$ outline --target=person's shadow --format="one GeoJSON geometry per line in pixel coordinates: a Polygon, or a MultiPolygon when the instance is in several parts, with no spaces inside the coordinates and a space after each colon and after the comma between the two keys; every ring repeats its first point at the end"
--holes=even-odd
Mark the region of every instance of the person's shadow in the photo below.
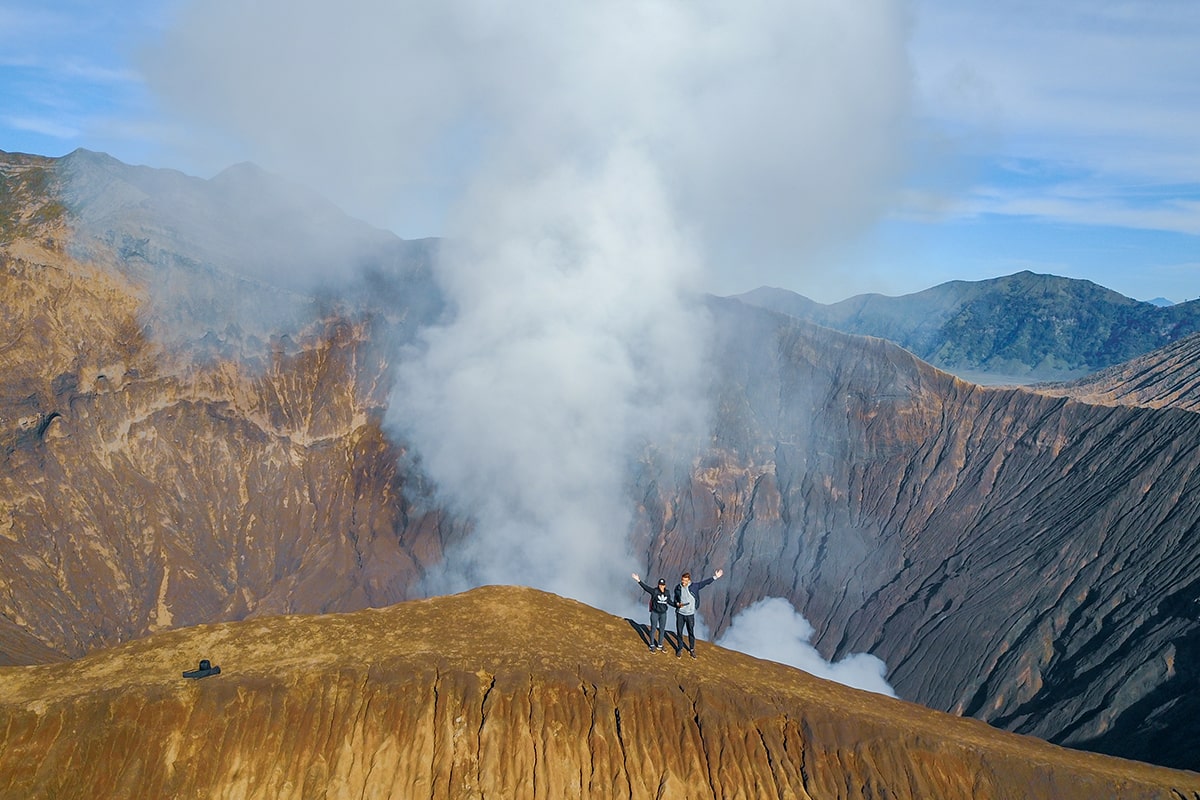
{"type": "MultiPolygon", "coordinates": [[[[644,645],[649,649],[651,642],[651,638],[649,626],[638,622],[630,618],[625,618],[625,620],[634,630],[638,635],[644,645]]],[[[664,631],[664,642],[671,647],[678,654],[680,650],[680,641],[675,633],[668,631],[664,631]]]]}

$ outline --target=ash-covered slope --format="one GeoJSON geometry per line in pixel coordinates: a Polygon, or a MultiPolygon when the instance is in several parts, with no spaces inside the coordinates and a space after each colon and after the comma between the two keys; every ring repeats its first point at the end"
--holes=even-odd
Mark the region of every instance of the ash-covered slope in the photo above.
{"type": "Polygon", "coordinates": [[[1142,406],[1153,408],[1171,407],[1200,412],[1200,333],[1179,340],[1125,363],[1114,366],[1070,383],[1040,384],[1030,387],[1041,393],[1069,397],[1093,404],[1142,406]]]}
{"type": "Polygon", "coordinates": [[[1200,798],[1200,776],[1071,751],[908,704],[826,683],[788,667],[703,645],[699,662],[647,653],[630,623],[569,600],[522,587],[486,587],[460,595],[341,615],[268,618],[164,633],[65,664],[0,669],[0,797],[47,798],[136,797],[343,798],[487,797],[706,798],[758,797],[867,798],[1200,798]],[[181,678],[202,657],[221,667],[221,674],[196,681],[181,678]]]}
{"type": "Polygon", "coordinates": [[[1017,389],[984,389],[940,372],[886,341],[845,335],[730,301],[713,301],[713,322],[722,339],[713,357],[717,414],[712,448],[686,477],[646,466],[639,542],[648,564],[688,565],[700,573],[724,566],[729,578],[702,599],[707,618],[720,631],[738,610],[765,596],[787,596],[816,628],[815,642],[827,658],[867,651],[883,659],[899,696],[1058,742],[1192,768],[1200,767],[1193,744],[1200,736],[1197,690],[1200,679],[1200,425],[1188,410],[1095,406],[1017,389]]]}

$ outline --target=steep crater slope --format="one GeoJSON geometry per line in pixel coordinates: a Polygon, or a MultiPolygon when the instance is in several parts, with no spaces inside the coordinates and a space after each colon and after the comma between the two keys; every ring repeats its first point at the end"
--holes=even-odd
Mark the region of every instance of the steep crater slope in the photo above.
{"type": "Polygon", "coordinates": [[[1200,430],[1194,413],[1182,410],[1095,406],[1017,389],[984,389],[939,372],[886,341],[844,335],[730,301],[713,301],[712,312],[722,342],[714,358],[715,445],[688,476],[644,464],[638,542],[649,565],[689,566],[702,573],[723,565],[730,577],[703,598],[704,612],[719,632],[740,609],[765,596],[787,596],[816,628],[815,641],[827,658],[865,650],[885,659],[891,681],[902,697],[1065,744],[1200,769],[1192,743],[1200,737],[1197,685],[1200,648],[1200,430]]]}
{"type": "MultiPolygon", "coordinates": [[[[111,236],[79,232],[79,216],[98,212],[74,205],[79,191],[65,186],[91,155],[57,160],[5,155],[1,174],[7,213],[0,248],[0,539],[0,663],[24,663],[77,655],[162,628],[274,612],[361,608],[405,599],[426,565],[440,559],[444,541],[466,530],[427,501],[427,488],[406,472],[407,453],[380,429],[390,384],[387,342],[404,339],[429,296],[420,265],[408,272],[414,306],[390,301],[386,309],[309,299],[236,277],[170,248],[170,232],[147,240],[135,255],[105,243],[132,223],[111,209],[120,202],[97,190],[112,218],[111,236]],[[197,283],[210,291],[263,304],[263,314],[243,317],[188,294],[197,283]],[[272,326],[281,307],[286,307],[287,327],[272,326]]],[[[123,201],[162,221],[154,194],[123,201]]]]}
{"type": "Polygon", "coordinates": [[[1065,749],[826,682],[787,667],[707,646],[696,663],[647,653],[630,623],[563,598],[517,587],[485,587],[468,593],[351,614],[268,618],[163,633],[67,664],[0,669],[0,797],[464,798],[469,797],[723,798],[768,796],[810,798],[1200,798],[1200,776],[1065,749]],[[181,677],[203,657],[221,667],[220,674],[192,682],[181,677]]]}
{"type": "MultiPolygon", "coordinates": [[[[406,597],[426,564],[439,560],[444,539],[462,526],[443,517],[405,471],[406,452],[380,429],[387,384],[385,368],[364,326],[334,320],[255,364],[222,360],[182,373],[158,371],[160,363],[138,345],[97,363],[85,358],[58,376],[6,382],[0,405],[0,555],[4,567],[0,614],[36,636],[46,648],[71,657],[161,628],[270,612],[346,609],[391,603],[406,597]]],[[[0,367],[13,375],[55,346],[35,333],[42,321],[71,330],[77,307],[47,299],[21,329],[20,338],[0,355],[0,367]]],[[[31,283],[9,279],[4,291],[24,292],[54,285],[45,270],[27,268],[31,283]]],[[[21,649],[4,647],[0,659],[19,662],[21,649]]],[[[103,352],[93,328],[87,353],[103,352]]]]}
{"type": "Polygon", "coordinates": [[[1038,384],[1030,387],[1039,393],[1070,397],[1093,404],[1142,406],[1152,408],[1180,408],[1192,411],[1200,411],[1200,334],[1193,334],[1139,357],[1069,383],[1038,384]]]}

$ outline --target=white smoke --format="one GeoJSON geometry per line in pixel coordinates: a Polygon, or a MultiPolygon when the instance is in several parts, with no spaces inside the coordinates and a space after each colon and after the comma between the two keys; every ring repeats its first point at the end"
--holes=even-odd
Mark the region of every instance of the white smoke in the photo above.
{"type": "Polygon", "coordinates": [[[810,642],[815,629],[785,598],[772,597],[762,599],[735,615],[730,626],[716,642],[720,646],[741,651],[756,657],[794,666],[815,676],[860,689],[896,698],[896,693],[886,679],[886,663],[871,654],[850,654],[835,662],[826,661],[810,642]]]}
{"type": "Polygon", "coordinates": [[[561,164],[529,183],[482,191],[475,201],[491,212],[466,215],[474,223],[453,240],[442,266],[443,280],[458,309],[451,325],[426,331],[424,353],[402,366],[395,408],[430,473],[451,498],[478,521],[477,532],[461,552],[447,554],[446,570],[430,588],[445,591],[483,583],[527,583],[610,608],[614,602],[613,570],[625,571],[630,561],[626,540],[631,510],[626,485],[631,459],[651,441],[695,440],[707,421],[698,372],[703,326],[699,309],[682,294],[697,264],[684,236],[674,228],[653,169],[637,152],[618,151],[590,170],[561,164]]]}
{"type": "Polygon", "coordinates": [[[654,166],[673,214],[689,223],[704,261],[706,291],[743,291],[765,283],[788,286],[796,271],[819,272],[818,254],[868,226],[888,206],[908,148],[911,83],[908,1],[774,0],[638,0],[483,3],[478,0],[362,0],[349,4],[318,0],[193,0],[182,4],[164,41],[142,58],[147,82],[183,121],[176,145],[217,166],[251,158],[271,170],[313,183],[351,213],[407,236],[438,235],[484,173],[493,182],[524,181],[532,164],[604,163],[614,147],[634,147],[654,166]]]}
{"type": "Polygon", "coordinates": [[[647,441],[679,440],[681,453],[705,433],[702,321],[695,292],[744,290],[811,266],[815,255],[871,221],[886,203],[905,148],[909,84],[906,6],[895,0],[746,0],[639,0],[484,3],[477,0],[368,1],[340,4],[322,0],[195,0],[183,6],[164,45],[146,56],[147,81],[192,124],[189,137],[214,129],[272,170],[313,181],[351,212],[401,232],[450,236],[438,273],[454,313],[446,325],[426,332],[419,352],[409,355],[392,411],[440,489],[479,522],[468,549],[448,556],[442,588],[499,580],[537,585],[608,607],[626,594],[629,569],[627,467],[647,441]]]}

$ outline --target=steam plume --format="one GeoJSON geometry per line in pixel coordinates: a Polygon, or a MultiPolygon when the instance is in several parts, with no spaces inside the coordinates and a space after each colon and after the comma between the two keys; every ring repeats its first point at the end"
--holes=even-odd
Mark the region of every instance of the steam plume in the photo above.
{"type": "Polygon", "coordinates": [[[895,692],[886,679],[886,664],[876,657],[868,654],[851,654],[835,662],[827,662],[810,642],[815,629],[786,599],[775,597],[761,600],[735,615],[730,628],[717,640],[717,644],[761,658],[795,666],[813,675],[864,690],[895,697],[895,692]]]}
{"type": "Polygon", "coordinates": [[[493,213],[467,214],[474,223],[455,238],[443,263],[443,281],[458,305],[453,324],[426,332],[424,353],[403,367],[395,407],[430,472],[479,524],[465,552],[449,554],[440,591],[493,582],[530,583],[612,609],[615,588],[608,576],[630,562],[625,540],[631,506],[625,488],[631,458],[650,442],[698,438],[706,419],[699,379],[700,312],[682,294],[696,261],[671,218],[652,167],[636,152],[620,151],[590,170],[563,164],[527,184],[508,184],[482,191],[474,200],[493,213]]]}
{"type": "Polygon", "coordinates": [[[488,4],[467,0],[334,4],[317,0],[207,0],[186,5],[164,47],[146,56],[151,84],[182,113],[275,170],[316,181],[352,213],[407,234],[447,233],[453,242],[438,269],[455,315],[410,353],[393,411],[439,486],[479,521],[475,544],[453,562],[446,584],[507,580],[540,585],[610,608],[627,575],[625,467],[645,441],[703,437],[701,313],[693,302],[697,289],[734,290],[776,281],[875,217],[899,164],[908,94],[905,8],[895,1],[670,0],[488,4]]]}

